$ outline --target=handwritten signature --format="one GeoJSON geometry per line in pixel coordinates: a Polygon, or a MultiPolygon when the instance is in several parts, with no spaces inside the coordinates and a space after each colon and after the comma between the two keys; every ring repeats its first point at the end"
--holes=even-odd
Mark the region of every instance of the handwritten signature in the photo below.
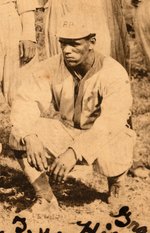
{"type": "MultiPolygon", "coordinates": [[[[131,213],[128,206],[124,206],[118,211],[120,212],[112,217],[116,220],[114,220],[114,225],[119,228],[121,229],[126,227],[136,233],[146,233],[148,232],[146,226],[140,226],[140,224],[136,221],[132,221],[130,217],[131,217],[131,213]],[[123,220],[119,220],[119,219],[121,216],[123,220]]],[[[79,232],[80,233],[107,233],[108,231],[111,233],[120,233],[117,231],[112,231],[112,227],[113,227],[111,223],[108,223],[107,222],[105,231],[100,232],[100,222],[96,223],[94,227],[92,227],[92,221],[89,221],[85,223],[78,221],[75,223],[80,227],[79,232]]],[[[22,233],[26,231],[26,229],[27,231],[27,233],[33,233],[30,229],[27,230],[27,225],[26,220],[26,218],[15,216],[15,217],[12,222],[12,224],[21,223],[22,225],[22,227],[16,227],[15,229],[15,233],[22,233]]],[[[39,228],[39,233],[52,233],[50,230],[50,228],[46,228],[44,231],[41,226],[40,230],[39,228]]],[[[5,233],[5,231],[1,230],[0,229],[0,233],[5,233]]],[[[56,232],[59,233],[63,233],[60,231],[56,232]]]]}

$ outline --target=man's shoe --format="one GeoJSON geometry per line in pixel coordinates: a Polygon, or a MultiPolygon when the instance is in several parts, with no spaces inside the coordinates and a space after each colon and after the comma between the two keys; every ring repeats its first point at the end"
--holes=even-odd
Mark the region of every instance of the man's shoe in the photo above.
{"type": "Polygon", "coordinates": [[[114,179],[112,178],[108,179],[109,190],[108,205],[110,210],[110,214],[113,216],[118,214],[120,209],[124,206],[127,206],[129,202],[127,199],[127,197],[125,191],[125,174],[124,177],[119,177],[114,179]]]}
{"type": "Polygon", "coordinates": [[[0,154],[2,151],[2,143],[0,143],[0,154]]]}
{"type": "Polygon", "coordinates": [[[38,198],[36,202],[29,208],[21,211],[20,214],[25,217],[31,215],[29,214],[33,215],[37,215],[47,217],[52,216],[56,216],[60,215],[61,211],[60,207],[59,206],[58,202],[55,196],[54,195],[49,203],[46,199],[42,198],[38,198]]]}

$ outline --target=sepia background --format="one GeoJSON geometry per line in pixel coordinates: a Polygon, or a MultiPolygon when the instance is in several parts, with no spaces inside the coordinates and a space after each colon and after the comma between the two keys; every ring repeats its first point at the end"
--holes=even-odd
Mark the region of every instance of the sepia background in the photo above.
{"type": "MultiPolygon", "coordinates": [[[[143,55],[138,48],[136,41],[133,23],[134,7],[130,6],[130,1],[126,0],[127,2],[124,12],[126,19],[130,42],[130,57],[129,64],[133,98],[133,127],[137,134],[137,141],[134,152],[134,164],[128,175],[126,187],[126,193],[130,201],[131,219],[138,222],[140,226],[147,226],[150,232],[150,162],[150,158],[148,159],[150,152],[150,142],[149,144],[150,133],[150,74],[147,72],[143,55]]],[[[44,231],[45,227],[50,227],[54,233],[60,230],[64,233],[77,233],[81,231],[80,227],[76,225],[76,221],[93,221],[93,226],[97,222],[101,222],[101,232],[106,230],[105,226],[107,222],[111,222],[114,226],[114,219],[109,216],[106,201],[107,197],[105,193],[107,190],[107,183],[105,177],[100,177],[93,173],[91,168],[86,166],[84,169],[79,166],[72,176],[67,183],[59,186],[52,184],[55,194],[63,209],[61,216],[51,216],[51,221],[44,216],[40,218],[27,219],[29,229],[38,229],[41,225],[44,231]]],[[[12,219],[15,214],[16,205],[18,209],[23,209],[29,205],[29,201],[34,202],[35,198],[35,194],[34,191],[23,174],[13,156],[12,152],[7,145],[10,129],[10,125],[9,118],[10,110],[3,101],[0,104],[0,141],[2,141],[4,145],[3,152],[0,158],[0,227],[3,226],[1,230],[6,229],[6,233],[12,233],[11,229],[12,225],[12,219]]],[[[38,53],[40,60],[46,59],[44,44],[44,31],[43,27],[44,17],[44,12],[38,11],[36,14],[36,26],[38,46],[38,53]]],[[[123,233],[134,232],[127,228],[126,228],[124,229],[120,229],[119,232],[125,232],[123,233]]],[[[115,231],[115,226],[113,230],[115,231]]]]}

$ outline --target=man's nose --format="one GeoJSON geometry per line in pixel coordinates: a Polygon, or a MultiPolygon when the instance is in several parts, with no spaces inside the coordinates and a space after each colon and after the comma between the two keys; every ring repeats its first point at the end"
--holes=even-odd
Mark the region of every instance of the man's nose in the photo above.
{"type": "Polygon", "coordinates": [[[66,54],[70,54],[72,51],[72,47],[69,45],[67,45],[63,48],[63,52],[66,54]]]}

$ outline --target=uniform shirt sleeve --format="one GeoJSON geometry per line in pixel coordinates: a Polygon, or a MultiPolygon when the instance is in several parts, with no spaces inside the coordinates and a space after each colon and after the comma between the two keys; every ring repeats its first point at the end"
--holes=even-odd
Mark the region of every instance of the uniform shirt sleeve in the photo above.
{"type": "Polygon", "coordinates": [[[35,24],[35,16],[34,12],[39,5],[39,4],[38,0],[17,0],[17,9],[20,16],[22,27],[22,34],[20,40],[30,40],[36,42],[35,24]]]}
{"type": "Polygon", "coordinates": [[[49,108],[51,100],[51,92],[49,76],[46,70],[46,66],[45,62],[41,62],[43,67],[43,69],[38,68],[38,71],[35,71],[37,67],[34,67],[35,70],[31,72],[30,70],[26,71],[23,69],[20,73],[22,80],[22,84],[21,84],[15,99],[12,105],[11,116],[11,122],[12,126],[11,137],[13,134],[13,136],[18,143],[19,144],[21,140],[22,139],[26,136],[31,134],[35,134],[35,126],[40,117],[42,112],[46,111],[49,108]]]}
{"type": "Polygon", "coordinates": [[[39,1],[37,0],[17,0],[17,9],[19,14],[21,14],[28,11],[34,11],[39,5],[39,1]]]}
{"type": "Polygon", "coordinates": [[[103,69],[103,75],[100,90],[102,94],[103,98],[101,108],[101,113],[99,117],[95,121],[93,125],[89,130],[85,130],[80,136],[76,138],[74,142],[71,146],[75,152],[78,158],[84,157],[89,164],[92,164],[97,157],[98,153],[101,153],[103,147],[110,141],[112,137],[116,137],[120,131],[125,130],[127,122],[128,117],[129,119],[130,110],[132,103],[132,98],[130,89],[130,85],[127,73],[126,72],[123,67],[121,67],[117,62],[114,67],[114,65],[110,63],[107,67],[103,69]]]}
{"type": "Polygon", "coordinates": [[[20,16],[22,27],[22,31],[21,35],[20,40],[29,40],[35,42],[36,42],[36,37],[35,22],[35,16],[34,11],[29,11],[22,13],[20,16]]]}
{"type": "Polygon", "coordinates": [[[36,8],[40,8],[45,6],[48,1],[49,0],[17,0],[17,9],[21,19],[22,27],[22,34],[20,40],[30,40],[36,42],[35,22],[35,16],[34,11],[35,13],[36,8]]]}

